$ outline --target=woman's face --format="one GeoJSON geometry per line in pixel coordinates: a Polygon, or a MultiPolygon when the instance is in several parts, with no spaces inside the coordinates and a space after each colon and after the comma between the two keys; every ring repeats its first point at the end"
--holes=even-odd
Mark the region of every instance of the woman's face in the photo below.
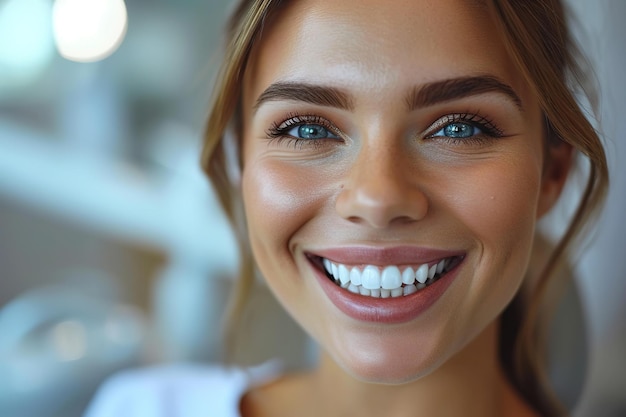
{"type": "Polygon", "coordinates": [[[506,52],[487,9],[478,2],[463,0],[427,1],[305,0],[291,2],[275,19],[268,21],[246,71],[243,102],[243,193],[250,243],[261,272],[284,307],[345,370],[362,379],[381,382],[406,382],[428,373],[459,351],[497,317],[518,290],[526,270],[537,216],[549,206],[543,163],[542,119],[536,99],[506,52]]]}

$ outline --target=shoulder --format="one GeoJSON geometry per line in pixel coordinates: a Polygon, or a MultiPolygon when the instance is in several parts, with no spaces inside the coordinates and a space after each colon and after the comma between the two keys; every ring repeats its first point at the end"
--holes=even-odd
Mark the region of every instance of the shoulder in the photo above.
{"type": "Polygon", "coordinates": [[[115,375],[104,383],[95,396],[84,417],[120,417],[124,416],[145,417],[154,417],[169,416],[173,417],[220,416],[238,416],[239,401],[246,390],[259,378],[269,378],[272,373],[266,364],[259,368],[245,369],[225,366],[178,365],[165,365],[135,370],[125,371],[115,375]]]}

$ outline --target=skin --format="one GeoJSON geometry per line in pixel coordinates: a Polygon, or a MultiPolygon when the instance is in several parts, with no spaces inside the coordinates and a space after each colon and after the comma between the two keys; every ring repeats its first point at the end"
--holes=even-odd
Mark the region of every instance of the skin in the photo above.
{"type": "Polygon", "coordinates": [[[541,114],[535,95],[509,57],[486,9],[465,0],[380,2],[369,0],[302,0],[291,3],[267,24],[246,71],[243,93],[243,163],[242,188],[250,242],[256,261],[270,288],[286,309],[323,348],[319,366],[309,374],[286,378],[249,393],[242,403],[242,415],[347,415],[512,416],[533,415],[503,378],[497,360],[497,323],[500,313],[520,288],[529,261],[536,220],[553,205],[566,178],[571,152],[565,144],[545,152],[541,114]],[[461,251],[466,254],[456,279],[436,303],[412,321],[394,325],[362,322],[346,316],[331,303],[316,280],[314,268],[306,255],[320,250],[355,245],[375,247],[413,246],[461,251]],[[489,92],[407,110],[406,97],[412,90],[432,81],[487,74],[500,80],[518,94],[521,104],[502,92],[489,92]],[[353,98],[350,110],[293,100],[271,100],[256,106],[257,100],[271,84],[278,82],[295,81],[338,88],[353,98]],[[451,141],[433,134],[442,130],[444,116],[461,113],[479,114],[497,126],[499,138],[478,132],[471,140],[451,141]],[[269,139],[267,131],[296,115],[320,116],[334,137],[294,143],[293,138],[269,139]]]}

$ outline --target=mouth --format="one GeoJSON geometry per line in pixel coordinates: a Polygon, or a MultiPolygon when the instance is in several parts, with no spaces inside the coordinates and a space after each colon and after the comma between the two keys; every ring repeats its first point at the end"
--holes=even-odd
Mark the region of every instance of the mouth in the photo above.
{"type": "Polygon", "coordinates": [[[399,265],[352,265],[334,262],[329,259],[318,256],[309,257],[313,264],[324,273],[326,277],[336,285],[354,294],[375,298],[395,298],[408,296],[428,287],[446,275],[462,262],[464,256],[451,256],[421,264],[399,265]]]}
{"type": "Polygon", "coordinates": [[[305,253],[308,260],[323,291],[334,306],[346,315],[358,321],[385,324],[396,324],[412,321],[427,311],[441,298],[459,275],[466,256],[466,251],[454,251],[405,246],[387,248],[361,247],[328,248],[316,253],[305,253]]]}

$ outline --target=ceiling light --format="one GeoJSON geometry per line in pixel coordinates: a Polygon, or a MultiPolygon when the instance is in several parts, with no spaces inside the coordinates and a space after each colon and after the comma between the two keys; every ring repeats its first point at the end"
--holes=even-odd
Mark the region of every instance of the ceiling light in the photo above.
{"type": "Polygon", "coordinates": [[[127,25],[127,12],[124,0],[56,0],[53,6],[53,32],[56,45],[59,52],[66,59],[79,62],[92,62],[101,60],[112,54],[122,42],[126,33],[127,25]]]}

